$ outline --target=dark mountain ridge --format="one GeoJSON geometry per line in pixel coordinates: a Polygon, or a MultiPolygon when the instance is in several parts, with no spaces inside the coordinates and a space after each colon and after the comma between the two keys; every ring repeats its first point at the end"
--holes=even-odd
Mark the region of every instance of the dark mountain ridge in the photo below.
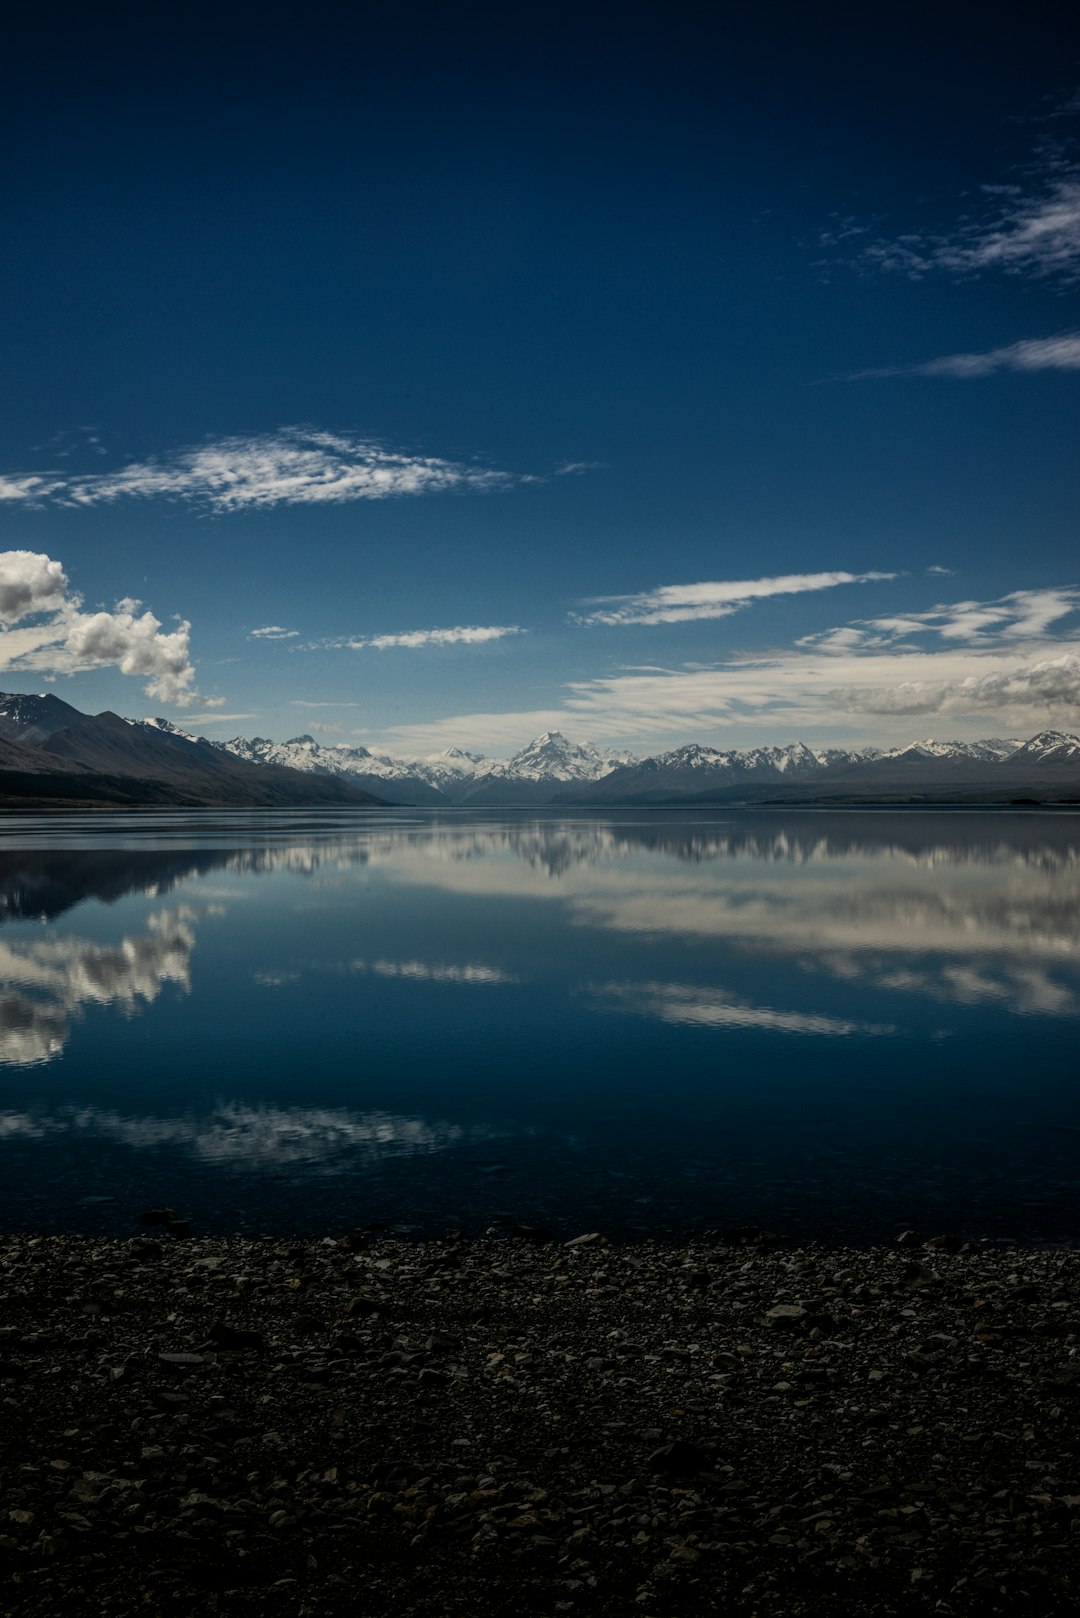
{"type": "Polygon", "coordinates": [[[281,765],[253,764],[217,749],[210,741],[139,726],[109,711],[88,716],[52,695],[0,694],[0,805],[26,807],[42,804],[137,806],[372,806],[386,801],[336,776],[311,776],[281,765]]]}

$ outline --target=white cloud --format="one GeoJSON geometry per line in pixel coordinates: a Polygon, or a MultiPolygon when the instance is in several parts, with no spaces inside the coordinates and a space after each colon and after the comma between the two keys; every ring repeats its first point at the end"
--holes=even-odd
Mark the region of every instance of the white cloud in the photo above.
{"type": "Polygon", "coordinates": [[[521,626],[458,626],[450,628],[440,628],[353,638],[336,643],[357,650],[366,648],[385,649],[397,647],[412,648],[458,644],[482,644],[509,636],[527,633],[521,626]]]}
{"type": "Polygon", "coordinates": [[[1046,147],[1016,183],[981,186],[983,204],[961,218],[952,232],[916,231],[874,241],[865,246],[854,262],[866,268],[897,272],[916,280],[937,272],[966,278],[995,270],[1013,276],[1055,280],[1068,286],[1080,279],[1080,167],[1058,147],[1046,147]]]}
{"type": "Polygon", "coordinates": [[[57,610],[63,603],[67,594],[68,581],[61,564],[43,554],[22,550],[0,552],[0,623],[11,624],[33,613],[57,610]]]}
{"type": "Polygon", "coordinates": [[[229,724],[259,718],[258,714],[254,712],[237,712],[231,713],[209,712],[187,715],[185,722],[189,724],[229,724]]]}
{"type": "Polygon", "coordinates": [[[282,640],[298,637],[299,631],[276,625],[269,625],[250,630],[248,638],[272,640],[282,640]]]}
{"type": "Polygon", "coordinates": [[[547,708],[512,712],[474,712],[390,730],[382,746],[420,752],[460,743],[491,753],[519,747],[525,738],[553,729],[652,750],[690,739],[714,741],[722,730],[733,743],[747,732],[784,741],[853,735],[852,715],[873,715],[877,721],[869,739],[898,732],[901,715],[923,712],[996,716],[993,723],[1006,729],[1077,716],[1076,641],[1051,635],[1062,618],[1080,608],[1080,591],[1065,588],[1017,591],[991,602],[965,601],[938,605],[928,611],[855,622],[805,638],[787,651],[667,669],[636,669],[565,684],[560,701],[547,708]]]}
{"type": "Polygon", "coordinates": [[[274,433],[232,437],[177,452],[163,459],[132,463],[118,471],[79,475],[56,472],[0,478],[0,501],[89,507],[131,498],[159,498],[189,502],[220,512],[300,504],[326,504],[468,489],[480,491],[503,489],[535,479],[461,462],[390,449],[376,441],[302,427],[285,427],[274,433]]]}
{"type": "Polygon", "coordinates": [[[947,377],[960,379],[985,377],[1001,371],[1031,372],[1080,370],[1080,333],[1070,333],[1048,338],[1024,340],[988,351],[953,354],[915,365],[871,369],[855,373],[850,380],[857,380],[903,376],[947,377]]]}
{"type": "Polygon", "coordinates": [[[164,632],[160,621],[136,599],[124,598],[110,611],[84,612],[82,596],[71,590],[61,564],[40,553],[13,551],[0,553],[0,621],[8,626],[0,636],[0,668],[71,674],[102,666],[114,666],[126,675],[146,679],[146,694],[164,702],[186,707],[203,699],[194,687],[195,672],[190,653],[190,622],[177,620],[177,628],[164,632]]]}
{"type": "Polygon", "coordinates": [[[683,585],[662,586],[640,594],[597,598],[598,610],[582,614],[570,614],[582,626],[642,624],[651,625],[720,618],[732,614],[755,600],[777,596],[817,591],[842,585],[895,579],[896,573],[830,571],[811,574],[798,574],[738,581],[717,581],[683,585]]]}
{"type": "Polygon", "coordinates": [[[1059,710],[1080,714],[1080,653],[1064,653],[1060,656],[1018,666],[1014,665],[984,673],[957,674],[949,678],[905,680],[895,685],[851,686],[835,690],[835,698],[843,707],[868,713],[902,715],[931,714],[963,714],[1032,708],[1048,711],[1059,710]]]}

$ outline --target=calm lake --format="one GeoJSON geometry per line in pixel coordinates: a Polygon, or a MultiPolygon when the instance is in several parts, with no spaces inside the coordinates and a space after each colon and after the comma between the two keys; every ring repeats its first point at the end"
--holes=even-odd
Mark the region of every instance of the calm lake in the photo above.
{"type": "Polygon", "coordinates": [[[204,1232],[335,1232],[373,1221],[438,1235],[453,1224],[478,1233],[501,1219],[657,1238],[750,1223],[807,1239],[890,1240],[902,1229],[1049,1240],[1080,1238],[1080,816],[1034,812],[630,812],[614,815],[410,811],[9,816],[0,823],[0,1228],[131,1233],[142,1209],[164,1201],[204,1232]]]}

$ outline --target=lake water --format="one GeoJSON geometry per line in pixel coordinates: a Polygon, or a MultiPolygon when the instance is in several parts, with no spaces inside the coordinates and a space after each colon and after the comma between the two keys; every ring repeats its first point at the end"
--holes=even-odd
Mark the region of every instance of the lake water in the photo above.
{"type": "Polygon", "coordinates": [[[374,1221],[440,1235],[451,1224],[477,1233],[502,1219],[657,1238],[748,1223],[807,1239],[890,1240],[903,1228],[1044,1240],[1080,1239],[1080,816],[1034,812],[883,812],[638,812],[610,815],[396,811],[6,817],[0,825],[0,1228],[132,1232],[142,1209],[163,1201],[191,1218],[196,1232],[333,1232],[374,1221]]]}

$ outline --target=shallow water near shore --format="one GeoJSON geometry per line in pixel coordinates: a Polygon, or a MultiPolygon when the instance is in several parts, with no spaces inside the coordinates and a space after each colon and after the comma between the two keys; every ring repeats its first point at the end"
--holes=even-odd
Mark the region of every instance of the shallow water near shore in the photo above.
{"type": "Polygon", "coordinates": [[[1080,1106],[1075,1075],[1080,994],[1080,818],[1070,813],[871,811],[639,811],[614,815],[407,810],[6,817],[0,825],[0,1228],[129,1233],[143,1208],[167,1202],[203,1232],[320,1232],[378,1221],[435,1234],[454,1224],[478,1231],[504,1218],[633,1238],[754,1224],[804,1239],[860,1243],[892,1239],[905,1225],[1002,1239],[1072,1241],[1080,1237],[1080,1106]]]}

